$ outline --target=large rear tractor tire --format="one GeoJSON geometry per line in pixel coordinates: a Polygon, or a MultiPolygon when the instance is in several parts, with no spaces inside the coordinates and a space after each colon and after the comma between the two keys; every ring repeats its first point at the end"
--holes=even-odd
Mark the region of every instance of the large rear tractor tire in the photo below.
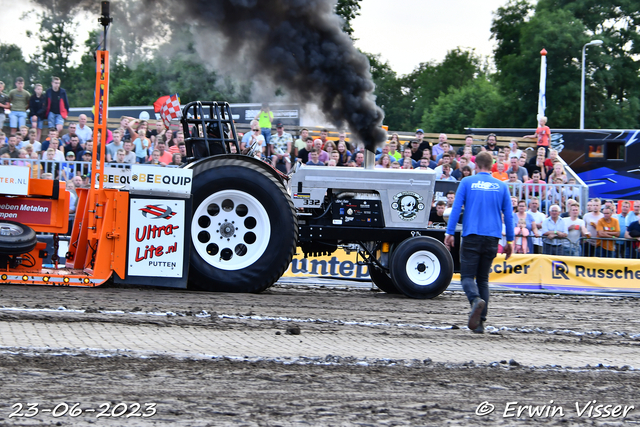
{"type": "Polygon", "coordinates": [[[436,297],[446,290],[451,281],[454,269],[453,259],[450,253],[441,242],[431,237],[420,236],[407,239],[399,244],[391,256],[390,268],[391,276],[397,289],[408,297],[420,299],[430,299],[436,297]]]}
{"type": "Polygon", "coordinates": [[[246,160],[235,158],[219,158],[194,166],[193,205],[193,218],[191,226],[192,247],[189,286],[200,290],[220,292],[250,292],[257,293],[265,290],[278,280],[288,267],[295,252],[298,232],[297,218],[293,204],[286,190],[276,177],[260,166],[246,160]]]}
{"type": "Polygon", "coordinates": [[[37,237],[35,231],[31,228],[18,222],[3,220],[0,223],[0,254],[7,255],[19,255],[27,253],[34,249],[37,243],[37,237]]]}

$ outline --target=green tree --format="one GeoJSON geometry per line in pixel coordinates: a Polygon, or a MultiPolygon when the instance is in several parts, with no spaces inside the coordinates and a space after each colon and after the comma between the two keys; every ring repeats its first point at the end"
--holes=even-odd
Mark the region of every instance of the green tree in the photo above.
{"type": "Polygon", "coordinates": [[[496,86],[485,77],[481,76],[470,81],[461,87],[452,89],[446,94],[442,93],[424,113],[422,120],[424,128],[439,132],[462,134],[466,127],[493,127],[500,118],[502,107],[502,98],[496,86]]]}
{"type": "MultiPolygon", "coordinates": [[[[405,76],[397,76],[388,63],[381,60],[379,55],[366,54],[370,63],[372,77],[376,87],[375,92],[377,105],[381,107],[385,113],[384,123],[394,130],[411,130],[423,126],[423,119],[428,116],[431,123],[435,123],[430,113],[430,109],[436,100],[454,90],[465,86],[479,77],[487,74],[488,65],[472,51],[463,50],[458,48],[448,52],[443,61],[439,63],[435,62],[422,63],[411,73],[405,76]]],[[[430,128],[433,132],[440,132],[439,128],[430,128]]],[[[493,84],[487,80],[484,86],[493,84]]],[[[463,125],[470,126],[471,122],[463,125]]]]}
{"type": "MultiPolygon", "coordinates": [[[[452,90],[463,86],[474,79],[482,72],[481,59],[472,51],[463,50],[457,48],[448,52],[444,59],[441,63],[432,62],[422,63],[411,73],[402,79],[403,93],[411,99],[410,110],[411,119],[409,128],[420,127],[424,115],[429,109],[433,102],[442,94],[447,94],[452,90]]],[[[435,132],[439,132],[439,129],[430,129],[435,132]]]]}
{"type": "Polygon", "coordinates": [[[403,94],[402,80],[398,78],[397,74],[391,68],[388,62],[382,62],[380,55],[365,54],[369,60],[372,78],[375,84],[375,89],[376,103],[385,113],[384,124],[395,130],[411,128],[411,100],[403,94]]]}
{"type": "Polygon", "coordinates": [[[505,110],[500,126],[511,127],[532,127],[536,122],[540,58],[540,49],[547,49],[547,114],[551,127],[578,128],[579,120],[582,46],[594,38],[606,41],[603,47],[590,47],[586,66],[587,88],[585,115],[586,127],[637,127],[640,110],[639,81],[640,62],[636,59],[640,48],[637,27],[640,22],[637,4],[627,1],[605,0],[597,2],[590,0],[571,1],[559,0],[540,0],[535,7],[522,0],[512,0],[504,7],[498,9],[492,27],[492,34],[498,43],[495,53],[495,61],[498,72],[496,80],[505,99],[505,110]]]}
{"type": "Polygon", "coordinates": [[[344,21],[343,27],[343,31],[351,37],[353,33],[353,29],[351,25],[351,21],[360,15],[360,11],[361,7],[360,4],[361,0],[338,0],[335,8],[336,14],[340,16],[344,21]]]}
{"type": "Polygon", "coordinates": [[[5,91],[13,90],[13,83],[17,77],[23,77],[26,82],[25,88],[31,88],[32,84],[35,80],[35,70],[33,65],[26,61],[21,50],[18,46],[11,44],[0,44],[0,75],[6,86],[5,91]]]}
{"type": "Polygon", "coordinates": [[[601,39],[605,43],[599,47],[589,47],[587,69],[590,79],[586,92],[585,107],[585,124],[591,127],[602,128],[638,128],[640,124],[640,61],[638,57],[640,50],[640,36],[638,29],[640,22],[640,8],[637,1],[613,0],[595,2],[586,0],[572,1],[544,0],[539,3],[539,9],[548,10],[559,7],[571,13],[576,19],[580,20],[586,29],[584,43],[594,39],[601,39]]]}
{"type": "Polygon", "coordinates": [[[39,73],[39,78],[43,81],[50,81],[50,76],[59,76],[68,86],[71,66],[70,56],[75,52],[75,39],[74,34],[77,28],[77,23],[73,22],[72,18],[68,15],[64,15],[58,10],[53,9],[37,13],[40,22],[39,27],[37,34],[27,30],[27,37],[36,37],[40,42],[38,51],[32,56],[32,62],[38,67],[39,73]]]}

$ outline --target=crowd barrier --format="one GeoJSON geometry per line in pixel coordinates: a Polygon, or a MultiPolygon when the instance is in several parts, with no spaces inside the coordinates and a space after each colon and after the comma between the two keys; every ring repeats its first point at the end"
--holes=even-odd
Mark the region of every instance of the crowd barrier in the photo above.
{"type": "Polygon", "coordinates": [[[535,246],[534,254],[539,253],[547,255],[592,257],[603,258],[613,258],[640,259],[639,247],[640,243],[638,239],[614,238],[600,238],[582,237],[578,241],[573,242],[566,238],[559,238],[553,239],[554,244],[543,242],[543,246],[535,246]]]}
{"type": "Polygon", "coordinates": [[[512,183],[506,182],[511,196],[518,198],[518,200],[526,200],[528,204],[532,197],[537,197],[539,201],[539,210],[548,215],[549,206],[556,205],[560,206],[562,212],[566,212],[566,200],[572,199],[578,202],[581,208],[581,212],[586,212],[588,197],[588,186],[576,184],[538,184],[512,183]]]}

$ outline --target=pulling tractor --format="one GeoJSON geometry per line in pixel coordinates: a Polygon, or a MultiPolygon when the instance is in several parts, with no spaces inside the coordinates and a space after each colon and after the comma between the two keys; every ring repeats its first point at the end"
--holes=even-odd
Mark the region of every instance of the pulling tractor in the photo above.
{"type": "MultiPolygon", "coordinates": [[[[340,168],[295,166],[288,177],[251,154],[239,154],[238,138],[228,103],[192,102],[184,106],[181,119],[187,150],[187,165],[179,169],[137,164],[125,169],[110,167],[97,160],[105,158],[109,73],[109,51],[96,51],[97,64],[94,133],[100,143],[100,152],[93,151],[90,186],[77,189],[78,201],[65,259],[58,259],[59,236],[69,231],[69,195],[63,182],[30,177],[31,168],[0,165],[0,283],[65,286],[97,286],[111,279],[122,283],[227,292],[262,292],[278,280],[288,267],[298,247],[306,255],[330,254],[339,249],[358,252],[362,262],[368,265],[372,281],[383,291],[419,298],[433,298],[447,289],[453,274],[453,256],[435,236],[443,232],[426,228],[436,180],[433,172],[373,169],[373,152],[366,151],[366,168],[340,168]],[[44,239],[54,242],[51,248],[44,239]]],[[[107,2],[103,2],[103,14],[100,21],[106,29],[110,22],[107,2]]]]}
{"type": "MultiPolygon", "coordinates": [[[[450,252],[432,235],[443,232],[426,228],[435,182],[434,173],[360,168],[313,167],[296,164],[291,174],[285,175],[251,154],[231,154],[240,150],[230,108],[227,103],[197,101],[184,106],[181,122],[185,134],[188,162],[183,168],[168,168],[146,165],[133,165],[128,169],[107,167],[93,159],[94,185],[78,189],[78,205],[65,260],[58,265],[43,265],[47,250],[35,232],[51,233],[55,244],[59,234],[67,232],[69,197],[63,182],[30,178],[28,167],[0,166],[0,178],[4,184],[0,201],[0,259],[2,271],[0,282],[66,286],[97,286],[112,278],[116,283],[162,286],[224,292],[261,292],[277,281],[287,269],[298,247],[306,255],[328,255],[339,249],[358,252],[361,262],[367,264],[372,281],[382,290],[415,298],[432,298],[443,292],[450,283],[453,271],[453,260],[450,252]]],[[[96,120],[96,126],[104,135],[104,125],[96,120]]]]}

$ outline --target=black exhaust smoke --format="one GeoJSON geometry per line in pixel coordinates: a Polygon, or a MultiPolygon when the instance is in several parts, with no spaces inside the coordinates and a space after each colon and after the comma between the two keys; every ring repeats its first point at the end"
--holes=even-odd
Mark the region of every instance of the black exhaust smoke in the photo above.
{"type": "MultiPolygon", "coordinates": [[[[144,15],[146,23],[153,19],[169,17],[173,28],[195,25],[208,32],[194,31],[196,39],[208,33],[207,40],[198,40],[204,46],[218,45],[211,49],[199,50],[209,55],[216,51],[215,58],[202,58],[207,63],[230,63],[237,67],[244,67],[242,74],[267,78],[298,102],[315,102],[327,118],[339,129],[346,125],[369,151],[375,151],[375,147],[386,140],[386,133],[381,127],[384,112],[376,106],[373,94],[374,87],[367,58],[354,47],[350,38],[341,30],[342,21],[334,12],[335,0],[142,0],[147,11],[144,15]]],[[[58,0],[59,5],[87,7],[87,0],[58,0]]],[[[151,32],[149,25],[133,25],[129,24],[130,28],[138,27],[141,32],[151,32]]],[[[118,26],[118,17],[113,11],[114,24],[118,26]]],[[[44,4],[52,0],[38,0],[44,4]]]]}

